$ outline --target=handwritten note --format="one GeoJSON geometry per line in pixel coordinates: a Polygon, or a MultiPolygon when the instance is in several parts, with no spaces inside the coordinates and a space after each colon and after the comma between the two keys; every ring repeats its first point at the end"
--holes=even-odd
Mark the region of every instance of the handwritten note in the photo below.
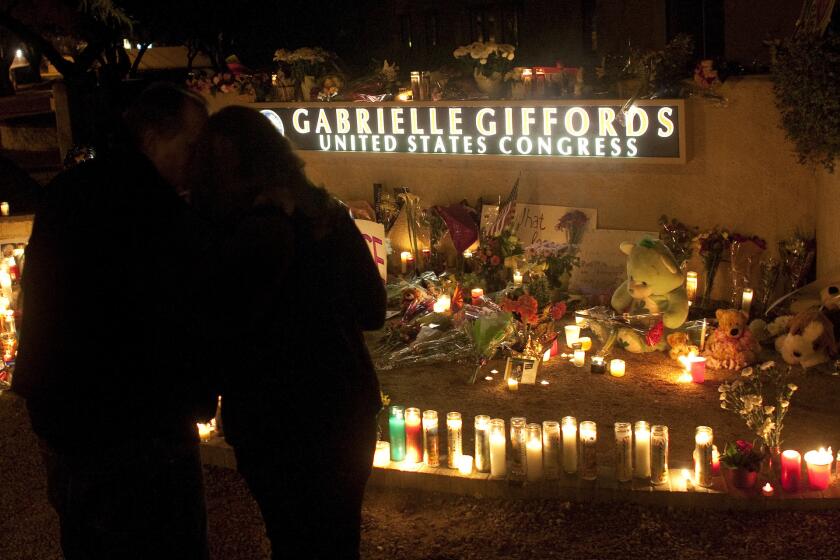
{"type": "Polygon", "coordinates": [[[386,252],[384,244],[385,242],[385,235],[384,226],[378,223],[366,220],[357,220],[355,222],[363,237],[366,241],[371,252],[371,256],[376,264],[383,281],[387,279],[386,252]]]}

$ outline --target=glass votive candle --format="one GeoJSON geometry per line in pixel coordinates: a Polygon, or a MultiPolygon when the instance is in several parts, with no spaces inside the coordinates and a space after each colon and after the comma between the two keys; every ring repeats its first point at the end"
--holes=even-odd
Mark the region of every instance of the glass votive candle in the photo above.
{"type": "Polygon", "coordinates": [[[458,459],[462,454],[462,418],[460,412],[449,412],[447,415],[447,454],[447,467],[454,469],[458,468],[458,459]]]}
{"type": "Polygon", "coordinates": [[[421,425],[421,414],[419,408],[410,407],[405,410],[406,453],[405,462],[415,464],[421,462],[424,454],[423,445],[423,435],[421,425]]]}
{"type": "Polygon", "coordinates": [[[562,417],[561,424],[563,451],[562,459],[564,472],[568,474],[574,474],[577,470],[578,459],[577,458],[577,450],[578,446],[577,437],[577,422],[575,417],[570,416],[562,417]]]}
{"type": "Polygon", "coordinates": [[[506,433],[504,419],[496,418],[490,421],[490,469],[491,477],[496,478],[502,478],[507,475],[506,452],[506,433]]]}
{"type": "Polygon", "coordinates": [[[655,425],[651,427],[650,444],[650,463],[651,483],[654,485],[661,485],[668,481],[669,436],[667,426],[661,425],[655,425]]]}
{"type": "Polygon", "coordinates": [[[701,356],[691,357],[689,361],[691,375],[693,383],[703,384],[705,380],[706,358],[701,356]]]}
{"type": "Polygon", "coordinates": [[[610,374],[614,377],[622,377],[625,375],[626,365],[624,360],[618,359],[614,359],[610,361],[610,374]]]}
{"type": "Polygon", "coordinates": [[[602,356],[591,356],[591,373],[595,373],[602,374],[606,372],[606,367],[605,358],[602,356]]]}
{"type": "Polygon", "coordinates": [[[574,343],[578,342],[580,335],[581,326],[575,325],[566,325],[564,328],[565,334],[566,344],[570,349],[574,343]]]}
{"type": "Polygon", "coordinates": [[[424,460],[427,465],[431,467],[439,467],[439,455],[440,451],[439,440],[439,434],[438,413],[434,410],[427,410],[423,412],[423,431],[424,453],[424,460]]]}
{"type": "Polygon", "coordinates": [[[831,466],[833,462],[833,457],[831,452],[821,448],[818,450],[812,450],[805,453],[804,458],[807,469],[809,487],[813,490],[824,490],[829,486],[831,477],[831,466]]]}
{"type": "Polygon", "coordinates": [[[472,305],[479,305],[481,302],[481,300],[484,296],[484,292],[482,288],[472,288],[471,293],[472,305]]]}
{"type": "Polygon", "coordinates": [[[787,492],[795,492],[799,489],[801,473],[801,456],[799,452],[795,450],[785,450],[781,455],[781,481],[783,489],[787,492]]]}
{"type": "Polygon", "coordinates": [[[517,287],[522,286],[523,282],[523,275],[521,271],[517,270],[513,272],[513,283],[514,287],[517,287]]]}
{"type": "Polygon", "coordinates": [[[400,462],[404,460],[406,455],[405,410],[403,406],[397,405],[392,405],[389,409],[389,426],[390,448],[391,461],[400,462]]]}
{"type": "Polygon", "coordinates": [[[620,482],[628,482],[632,480],[633,472],[632,435],[631,424],[627,422],[618,422],[614,423],[615,443],[616,479],[620,482]]]}
{"type": "Polygon", "coordinates": [[[575,324],[581,328],[581,329],[588,328],[589,324],[588,323],[588,313],[585,315],[583,314],[584,312],[579,311],[574,313],[575,320],[575,324]]]}
{"type": "Polygon", "coordinates": [[[477,472],[485,473],[490,471],[490,417],[485,415],[477,415],[474,419],[475,443],[474,447],[475,451],[474,460],[475,468],[477,472]]]}
{"type": "Polygon", "coordinates": [[[382,468],[387,467],[390,462],[390,444],[386,441],[377,441],[373,461],[373,466],[382,468]]]}
{"type": "Polygon", "coordinates": [[[559,478],[560,458],[561,440],[560,423],[557,421],[544,421],[542,426],[543,448],[543,468],[545,478],[550,480],[559,478]]]}
{"type": "Polygon", "coordinates": [[[634,446],[634,456],[635,468],[634,473],[636,478],[649,479],[651,475],[650,460],[650,429],[648,423],[644,421],[637,421],[634,426],[635,445],[634,446]]]}
{"type": "Polygon", "coordinates": [[[460,455],[458,458],[458,469],[460,474],[465,475],[471,475],[473,471],[473,457],[469,455],[460,455]]]}
{"type": "Polygon", "coordinates": [[[714,477],[720,475],[720,456],[719,451],[716,445],[712,445],[712,473],[714,477]]]}
{"type": "Polygon", "coordinates": [[[579,350],[575,350],[573,354],[573,358],[572,363],[577,367],[583,367],[585,363],[585,351],[581,349],[579,350]]]}
{"type": "Polygon", "coordinates": [[[579,337],[577,342],[581,344],[581,349],[584,351],[590,351],[592,347],[592,341],[590,337],[579,337]]]}
{"type": "Polygon", "coordinates": [[[507,379],[507,387],[509,391],[513,392],[518,391],[519,385],[519,381],[514,378],[511,377],[507,379]]]}
{"type": "Polygon", "coordinates": [[[712,473],[713,464],[712,454],[713,440],[713,432],[712,428],[705,426],[700,426],[696,428],[694,457],[695,463],[695,483],[700,486],[709,488],[712,484],[713,471],[712,473]]]}
{"type": "Polygon", "coordinates": [[[534,482],[543,479],[543,448],[541,426],[536,423],[527,424],[527,437],[526,450],[527,456],[526,463],[527,481],[534,482]]]}
{"type": "Polygon", "coordinates": [[[512,417],[510,421],[510,436],[512,456],[511,457],[511,477],[515,479],[520,479],[524,477],[527,471],[525,471],[527,458],[526,441],[527,434],[526,423],[526,418],[522,417],[512,417]]]}
{"type": "Polygon", "coordinates": [[[582,480],[595,480],[597,477],[597,461],[596,454],[597,432],[597,426],[595,422],[591,421],[585,421],[580,423],[580,458],[579,475],[582,480]]]}

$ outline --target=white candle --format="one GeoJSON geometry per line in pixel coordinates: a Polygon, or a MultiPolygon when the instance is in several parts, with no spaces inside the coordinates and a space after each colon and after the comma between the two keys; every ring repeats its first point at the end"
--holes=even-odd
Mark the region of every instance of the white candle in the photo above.
{"type": "Polygon", "coordinates": [[[692,305],[696,296],[697,289],[698,285],[698,276],[697,272],[693,271],[688,271],[686,274],[686,292],[687,298],[689,305],[692,305]]]}
{"type": "Polygon", "coordinates": [[[527,480],[531,482],[541,480],[543,476],[542,449],[542,443],[540,439],[530,439],[526,445],[527,451],[527,459],[526,463],[527,467],[527,480]]]}
{"type": "Polygon", "coordinates": [[[450,310],[451,306],[451,300],[450,296],[446,295],[441,295],[435,302],[433,305],[433,311],[436,313],[444,313],[450,310]]]}
{"type": "Polygon", "coordinates": [[[648,423],[644,421],[640,421],[635,423],[634,430],[635,440],[634,453],[635,463],[634,474],[636,478],[650,478],[651,474],[650,463],[650,429],[648,423]]]}
{"type": "Polygon", "coordinates": [[[465,259],[469,259],[472,258],[473,254],[469,249],[468,249],[463,252],[463,256],[465,259]]]}
{"type": "Polygon", "coordinates": [[[766,497],[771,497],[774,493],[774,489],[772,485],[768,482],[762,488],[762,495],[766,497]]]}
{"type": "Polygon", "coordinates": [[[491,429],[490,446],[491,450],[490,459],[491,476],[495,478],[500,478],[506,476],[506,446],[505,427],[503,419],[493,419],[491,422],[491,429]]]}
{"type": "Polygon", "coordinates": [[[6,298],[11,302],[13,301],[12,280],[7,268],[5,267],[2,269],[0,269],[0,291],[2,291],[2,295],[6,298]]]}
{"type": "Polygon", "coordinates": [[[597,432],[597,426],[595,422],[589,421],[583,421],[580,426],[580,464],[579,475],[582,480],[595,480],[597,477],[597,458],[596,454],[597,432]]]}
{"type": "Polygon", "coordinates": [[[508,378],[507,383],[508,390],[514,392],[514,391],[518,391],[518,386],[519,384],[517,380],[513,378],[508,378]]]}
{"type": "Polygon", "coordinates": [[[563,461],[563,467],[565,472],[569,474],[574,474],[577,470],[577,422],[574,417],[568,416],[562,419],[563,461]]]}
{"type": "Polygon", "coordinates": [[[201,442],[206,442],[210,440],[215,430],[215,428],[212,421],[209,423],[198,423],[196,424],[198,431],[199,436],[201,442]]]}
{"type": "Polygon", "coordinates": [[[513,272],[513,284],[516,288],[517,287],[521,286],[523,282],[523,276],[521,272],[517,270],[513,272]]]}
{"type": "Polygon", "coordinates": [[[403,251],[400,255],[401,263],[401,274],[407,274],[408,263],[412,256],[411,252],[407,251],[403,251]]]}
{"type": "Polygon", "coordinates": [[[586,328],[587,324],[586,319],[582,316],[575,314],[575,321],[576,325],[582,328],[586,328]]]}
{"type": "Polygon", "coordinates": [[[617,377],[623,377],[625,374],[626,366],[624,360],[618,359],[614,359],[610,361],[610,372],[612,376],[617,377]]]}
{"type": "Polygon", "coordinates": [[[458,469],[460,474],[464,475],[468,475],[472,474],[473,470],[473,457],[469,455],[460,455],[458,459],[458,469]]]}
{"type": "Polygon", "coordinates": [[[706,334],[707,325],[707,321],[704,317],[702,324],[700,338],[700,351],[704,350],[706,334]]]}
{"type": "Polygon", "coordinates": [[[549,347],[543,354],[542,360],[543,362],[547,362],[550,360],[551,354],[551,350],[549,347]]]}
{"type": "Polygon", "coordinates": [[[749,314],[753,298],[753,290],[750,288],[744,288],[742,296],[742,303],[741,308],[745,313],[749,314]]]}
{"type": "Polygon", "coordinates": [[[585,360],[585,350],[574,350],[573,364],[577,367],[583,367],[585,360]]]}
{"type": "Polygon", "coordinates": [[[4,201],[5,202],[0,202],[0,214],[2,214],[2,216],[9,216],[10,212],[10,208],[9,203],[4,201]]]}
{"type": "Polygon", "coordinates": [[[373,467],[387,467],[390,462],[390,443],[386,441],[377,441],[373,462],[373,467]]]}
{"type": "Polygon", "coordinates": [[[580,336],[580,332],[581,328],[577,325],[566,325],[564,328],[565,332],[566,344],[570,349],[574,343],[578,342],[580,336]]]}

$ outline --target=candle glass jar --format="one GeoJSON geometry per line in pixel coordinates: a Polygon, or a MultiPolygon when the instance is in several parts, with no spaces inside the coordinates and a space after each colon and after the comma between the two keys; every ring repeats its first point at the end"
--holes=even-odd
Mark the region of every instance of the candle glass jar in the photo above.
{"type": "Polygon", "coordinates": [[[597,432],[597,426],[595,422],[591,421],[585,421],[580,423],[580,458],[579,475],[582,480],[595,480],[597,477],[597,459],[596,454],[597,432]]]}
{"type": "Polygon", "coordinates": [[[564,473],[573,474],[577,472],[577,462],[578,464],[577,451],[578,446],[577,439],[577,422],[575,417],[569,416],[562,418],[563,457],[562,457],[564,473]]]}
{"type": "Polygon", "coordinates": [[[558,421],[544,421],[542,426],[543,442],[543,465],[544,475],[546,479],[557,479],[559,475],[560,463],[560,450],[561,446],[560,425],[558,421]]]}
{"type": "Polygon", "coordinates": [[[619,482],[628,482],[632,480],[633,476],[632,432],[630,422],[617,422],[614,424],[615,440],[615,445],[616,477],[619,482]]]}
{"type": "Polygon", "coordinates": [[[660,485],[666,483],[668,479],[669,434],[667,426],[661,425],[654,425],[651,429],[650,443],[651,447],[650,453],[651,457],[650,463],[651,481],[652,485],[660,485]]]}
{"type": "Polygon", "coordinates": [[[423,439],[423,435],[421,425],[421,413],[419,408],[410,407],[405,410],[406,451],[406,462],[413,464],[422,462],[424,454],[423,439]]]}
{"type": "Polygon", "coordinates": [[[591,373],[602,374],[606,372],[606,367],[605,358],[602,356],[591,356],[591,373]]]}
{"type": "Polygon", "coordinates": [[[475,468],[477,472],[485,473],[490,471],[490,417],[485,415],[477,415],[474,420],[475,438],[475,468]]]}
{"type": "Polygon", "coordinates": [[[422,99],[421,94],[421,75],[420,71],[410,71],[410,77],[412,96],[413,101],[418,101],[422,99]]]}
{"type": "Polygon", "coordinates": [[[542,432],[540,424],[532,423],[527,425],[526,447],[527,461],[526,459],[527,479],[531,483],[542,479],[543,475],[543,453],[542,432]]]}
{"type": "Polygon", "coordinates": [[[391,461],[400,462],[405,459],[406,451],[405,408],[399,405],[392,405],[389,409],[389,426],[390,448],[391,461]]]}
{"type": "Polygon", "coordinates": [[[503,419],[495,418],[490,421],[490,472],[492,477],[499,478],[505,477],[507,472],[506,455],[506,438],[505,423],[503,419]]]}
{"type": "Polygon", "coordinates": [[[522,417],[513,417],[510,421],[510,436],[512,456],[511,459],[511,471],[510,475],[512,479],[522,479],[525,475],[525,471],[527,459],[526,450],[526,419],[522,417]]]}
{"type": "Polygon", "coordinates": [[[390,461],[390,446],[389,442],[383,441],[377,441],[374,455],[373,464],[374,467],[387,467],[390,461]]]}
{"type": "Polygon", "coordinates": [[[572,348],[573,344],[577,342],[580,336],[580,332],[581,328],[577,325],[566,325],[564,328],[566,344],[569,348],[572,348]]]}
{"type": "Polygon", "coordinates": [[[447,415],[447,442],[448,446],[447,453],[447,464],[449,468],[458,469],[458,462],[459,458],[462,454],[462,418],[460,412],[449,412],[447,415]]]}
{"type": "Polygon", "coordinates": [[[634,462],[635,464],[634,473],[637,478],[644,479],[649,479],[651,475],[650,462],[650,429],[648,423],[644,421],[637,421],[634,426],[635,445],[634,448],[634,462]]]}
{"type": "Polygon", "coordinates": [[[430,467],[439,467],[439,454],[440,450],[439,443],[439,437],[438,414],[436,410],[428,410],[423,412],[423,438],[424,452],[423,454],[425,463],[430,467]]]}
{"type": "Polygon", "coordinates": [[[695,466],[695,484],[704,487],[712,487],[712,458],[713,432],[712,428],[705,426],[700,426],[696,428],[695,439],[695,450],[694,454],[695,466]]]}

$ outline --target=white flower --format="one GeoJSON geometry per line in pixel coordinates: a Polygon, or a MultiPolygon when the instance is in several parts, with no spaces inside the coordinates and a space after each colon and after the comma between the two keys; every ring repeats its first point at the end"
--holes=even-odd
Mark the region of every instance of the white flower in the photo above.
{"type": "Polygon", "coordinates": [[[726,384],[724,383],[720,385],[719,384],[718,391],[722,393],[727,391],[729,390],[729,386],[726,384]]]}
{"type": "Polygon", "coordinates": [[[771,414],[774,412],[775,408],[774,406],[765,406],[764,408],[764,412],[766,415],[770,415],[771,414]]]}
{"type": "Polygon", "coordinates": [[[479,61],[481,65],[483,65],[487,64],[487,58],[483,58],[479,61]]]}
{"type": "Polygon", "coordinates": [[[726,400],[727,396],[725,393],[721,393],[719,396],[719,400],[723,401],[726,400]]]}
{"type": "Polygon", "coordinates": [[[510,52],[506,54],[506,58],[511,61],[514,60],[515,55],[514,54],[513,52],[510,52]]]}
{"type": "Polygon", "coordinates": [[[780,405],[782,408],[786,408],[789,407],[789,403],[790,404],[788,400],[782,400],[780,401],[780,405]]]}
{"type": "Polygon", "coordinates": [[[788,389],[792,392],[795,392],[798,388],[798,386],[792,383],[787,385],[788,389]]]}
{"type": "Polygon", "coordinates": [[[775,367],[775,362],[773,361],[768,361],[762,364],[761,363],[760,369],[761,371],[765,371],[774,367],[775,367]]]}
{"type": "Polygon", "coordinates": [[[753,368],[749,367],[746,368],[741,371],[741,377],[748,377],[752,376],[753,372],[753,368]]]}
{"type": "Polygon", "coordinates": [[[459,46],[453,53],[454,58],[458,58],[466,56],[469,54],[469,50],[464,46],[459,46]]]}

